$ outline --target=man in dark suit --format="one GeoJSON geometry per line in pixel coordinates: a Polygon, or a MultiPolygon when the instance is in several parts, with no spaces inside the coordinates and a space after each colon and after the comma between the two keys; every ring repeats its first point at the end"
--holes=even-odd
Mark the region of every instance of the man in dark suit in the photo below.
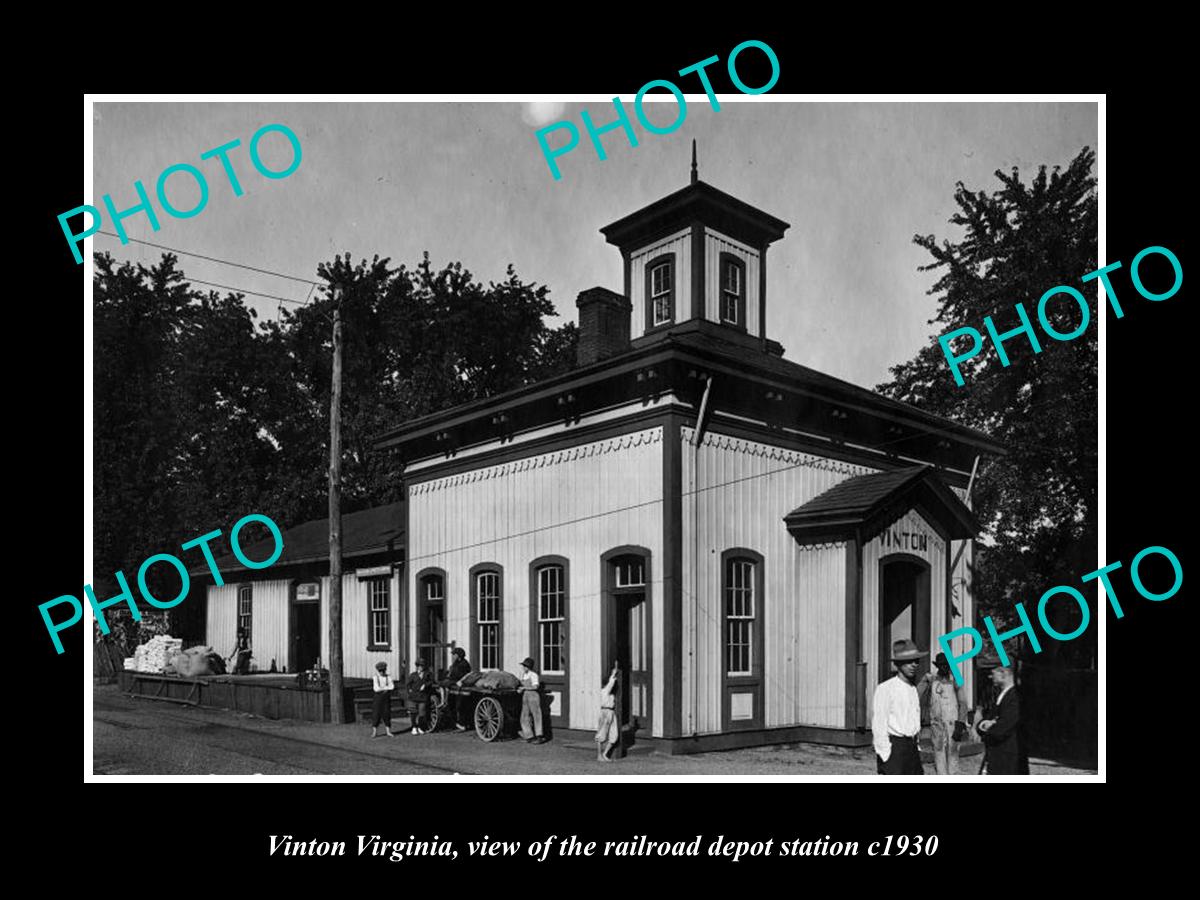
{"type": "Polygon", "coordinates": [[[978,728],[985,746],[984,773],[990,775],[1012,775],[1029,774],[1027,758],[1021,744],[1020,706],[1018,693],[1014,685],[1014,674],[1011,666],[1001,666],[998,658],[993,657],[985,661],[985,665],[991,664],[991,679],[996,691],[996,699],[986,710],[978,728]]]}

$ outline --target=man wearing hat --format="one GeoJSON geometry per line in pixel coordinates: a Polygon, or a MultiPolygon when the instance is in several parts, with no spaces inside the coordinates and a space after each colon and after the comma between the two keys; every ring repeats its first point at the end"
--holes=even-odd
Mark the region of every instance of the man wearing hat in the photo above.
{"type": "Polygon", "coordinates": [[[435,683],[424,658],[419,658],[416,662],[416,670],[408,676],[407,683],[408,702],[412,713],[412,734],[421,735],[427,733],[428,729],[426,725],[429,695],[435,688],[435,683]]]}
{"type": "Polygon", "coordinates": [[[377,671],[373,679],[373,711],[372,738],[378,737],[377,729],[382,722],[385,726],[387,737],[394,736],[391,730],[391,698],[395,685],[394,681],[387,672],[387,663],[383,661],[378,661],[375,667],[377,671]]]}
{"type": "Polygon", "coordinates": [[[934,659],[936,672],[927,673],[918,686],[918,692],[921,697],[928,695],[935,771],[939,775],[957,775],[958,742],[962,741],[967,734],[966,719],[968,706],[964,688],[955,684],[946,655],[940,651],[934,659]]]}
{"type": "Polygon", "coordinates": [[[916,686],[917,674],[920,659],[927,655],[927,651],[920,651],[913,640],[904,639],[893,642],[892,660],[896,670],[896,675],[878,685],[874,694],[872,726],[874,748],[877,756],[877,772],[882,775],[924,775],[917,746],[920,729],[920,700],[916,686]]]}
{"type": "Polygon", "coordinates": [[[985,746],[985,755],[980,774],[995,775],[1010,775],[1029,774],[1027,758],[1021,745],[1019,697],[1014,685],[1014,673],[1012,667],[1001,665],[998,656],[989,654],[977,659],[977,666],[982,669],[990,669],[991,680],[997,692],[996,700],[985,709],[984,718],[978,723],[978,729],[985,746]]]}
{"type": "Polygon", "coordinates": [[[520,676],[522,699],[522,708],[520,721],[521,735],[527,742],[539,744],[547,743],[543,733],[543,727],[541,703],[540,679],[534,668],[535,664],[533,658],[527,657],[521,663],[522,671],[520,676]]]}
{"type": "MultiPolygon", "coordinates": [[[[444,706],[449,700],[447,688],[461,683],[462,679],[472,671],[472,667],[466,659],[465,649],[456,646],[451,651],[453,660],[440,683],[442,696],[441,701],[444,706]]],[[[466,723],[470,717],[471,698],[467,695],[458,695],[456,706],[456,730],[461,731],[467,731],[466,723]]]]}

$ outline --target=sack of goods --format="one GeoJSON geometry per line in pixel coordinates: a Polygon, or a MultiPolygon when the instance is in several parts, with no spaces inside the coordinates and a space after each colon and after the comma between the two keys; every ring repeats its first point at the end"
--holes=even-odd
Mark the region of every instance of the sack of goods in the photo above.
{"type": "Polygon", "coordinates": [[[197,646],[178,653],[171,658],[170,664],[180,676],[189,677],[224,674],[225,670],[224,660],[210,646],[197,646]]]}
{"type": "Polygon", "coordinates": [[[138,659],[136,655],[133,657],[128,657],[123,660],[123,666],[125,671],[138,671],[138,659]]]}
{"type": "Polygon", "coordinates": [[[135,653],[135,659],[137,663],[137,672],[163,674],[169,660],[180,651],[182,644],[182,638],[174,638],[167,635],[157,635],[148,642],[136,648],[135,653]]]}
{"type": "Polygon", "coordinates": [[[514,689],[519,688],[521,683],[519,678],[513,674],[505,671],[489,671],[480,676],[476,683],[477,687],[493,689],[514,689]]]}

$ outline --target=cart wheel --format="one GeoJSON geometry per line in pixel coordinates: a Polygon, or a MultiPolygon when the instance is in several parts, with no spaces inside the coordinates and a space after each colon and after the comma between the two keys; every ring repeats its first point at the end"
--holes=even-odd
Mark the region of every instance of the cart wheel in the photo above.
{"type": "Polygon", "coordinates": [[[442,708],[435,703],[429,704],[428,721],[428,731],[432,732],[437,730],[444,713],[442,708]]]}
{"type": "Polygon", "coordinates": [[[501,734],[504,722],[504,712],[498,700],[492,697],[483,697],[476,707],[474,717],[476,733],[480,739],[486,742],[494,741],[501,734]]]}

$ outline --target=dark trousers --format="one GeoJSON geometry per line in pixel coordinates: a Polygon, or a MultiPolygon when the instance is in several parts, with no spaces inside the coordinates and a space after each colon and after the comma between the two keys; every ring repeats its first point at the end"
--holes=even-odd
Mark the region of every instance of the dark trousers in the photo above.
{"type": "Polygon", "coordinates": [[[427,728],[428,698],[423,694],[420,699],[415,699],[411,697],[408,702],[410,712],[411,722],[414,727],[424,730],[427,728]]]}
{"type": "Polygon", "coordinates": [[[373,696],[373,720],[372,727],[376,728],[382,723],[386,725],[389,730],[391,726],[391,693],[387,691],[376,691],[373,696]]]}
{"type": "Polygon", "coordinates": [[[891,746],[891,753],[886,763],[877,755],[877,772],[881,775],[924,775],[916,737],[906,738],[889,735],[891,746]]]}
{"type": "Polygon", "coordinates": [[[468,694],[461,694],[451,699],[456,703],[456,723],[468,728],[473,726],[473,710],[472,697],[468,694]]]}

